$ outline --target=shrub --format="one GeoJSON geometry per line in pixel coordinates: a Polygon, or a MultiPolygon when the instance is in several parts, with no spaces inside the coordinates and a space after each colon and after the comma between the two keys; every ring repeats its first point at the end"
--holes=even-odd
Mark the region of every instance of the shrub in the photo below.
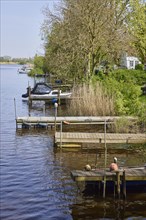
{"type": "Polygon", "coordinates": [[[137,64],[135,67],[136,70],[144,70],[144,65],[142,64],[137,64]]]}
{"type": "Polygon", "coordinates": [[[43,74],[43,70],[39,68],[35,68],[31,70],[28,74],[30,76],[34,76],[36,74],[43,74]]]}

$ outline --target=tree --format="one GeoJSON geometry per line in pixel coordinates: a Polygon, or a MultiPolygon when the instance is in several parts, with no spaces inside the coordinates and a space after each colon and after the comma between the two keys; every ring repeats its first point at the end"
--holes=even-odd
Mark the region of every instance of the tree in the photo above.
{"type": "Polygon", "coordinates": [[[45,56],[48,64],[52,72],[56,72],[60,75],[68,76],[75,78],[85,78],[90,79],[94,72],[95,67],[103,60],[105,60],[116,63],[118,64],[120,57],[121,53],[126,50],[126,51],[130,49],[129,43],[131,39],[128,30],[127,26],[128,26],[127,22],[129,14],[128,8],[129,4],[129,0],[73,0],[64,0],[64,5],[59,6],[60,14],[52,14],[46,7],[45,14],[45,22],[43,28],[43,34],[47,33],[46,38],[45,48],[46,52],[45,56]]]}
{"type": "Polygon", "coordinates": [[[132,42],[134,47],[135,47],[138,54],[141,59],[142,63],[146,62],[146,10],[145,3],[140,0],[130,0],[130,11],[129,24],[129,28],[131,33],[133,37],[133,42],[132,42]]]}
{"type": "Polygon", "coordinates": [[[45,58],[43,56],[39,56],[36,54],[34,58],[34,67],[29,73],[29,75],[42,74],[44,73],[45,69],[44,70],[45,64],[44,66],[45,62],[45,58]]]}

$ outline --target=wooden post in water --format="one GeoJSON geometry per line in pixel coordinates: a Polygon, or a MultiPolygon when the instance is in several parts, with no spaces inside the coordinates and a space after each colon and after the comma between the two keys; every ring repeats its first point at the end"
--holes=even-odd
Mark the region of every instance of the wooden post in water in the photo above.
{"type": "Polygon", "coordinates": [[[59,86],[58,93],[58,104],[59,106],[61,102],[60,101],[60,93],[61,91],[59,86]]]}
{"type": "Polygon", "coordinates": [[[29,107],[32,103],[31,98],[31,87],[29,85],[28,90],[28,97],[29,107]]]}
{"type": "Polygon", "coordinates": [[[116,173],[117,185],[117,190],[116,188],[118,198],[120,198],[120,172],[118,170],[116,173]]]}
{"type": "Polygon", "coordinates": [[[55,110],[55,114],[54,127],[54,135],[56,132],[56,121],[57,113],[58,103],[54,103],[55,110]]]}
{"type": "Polygon", "coordinates": [[[17,116],[16,105],[16,101],[14,97],[14,103],[15,115],[16,127],[16,131],[18,128],[17,123],[16,118],[17,120],[17,116]]]}
{"type": "Polygon", "coordinates": [[[60,123],[60,148],[62,148],[62,120],[60,123]]]}
{"type": "Polygon", "coordinates": [[[43,106],[43,114],[45,117],[46,113],[46,102],[43,106]]]}
{"type": "Polygon", "coordinates": [[[104,166],[104,181],[103,194],[103,198],[105,198],[106,186],[106,172],[107,158],[107,152],[106,139],[106,121],[105,119],[104,128],[104,141],[105,145],[104,143],[105,156],[105,160],[104,163],[105,161],[104,166]]]}
{"type": "Polygon", "coordinates": [[[123,196],[125,200],[126,198],[126,173],[124,169],[123,174],[123,196]]]}

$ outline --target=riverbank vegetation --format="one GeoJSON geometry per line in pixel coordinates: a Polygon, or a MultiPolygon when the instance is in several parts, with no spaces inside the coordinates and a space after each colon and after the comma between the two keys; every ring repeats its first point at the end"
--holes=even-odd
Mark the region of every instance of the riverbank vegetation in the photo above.
{"type": "Polygon", "coordinates": [[[145,61],[146,36],[145,16],[145,4],[139,0],[107,0],[73,0],[64,0],[57,10],[52,13],[47,6],[43,11],[45,18],[42,27],[42,33],[44,40],[45,53],[44,62],[47,71],[54,74],[59,78],[64,79],[71,79],[76,85],[73,89],[73,96],[79,99],[73,99],[70,106],[70,111],[72,115],[130,115],[139,116],[142,120],[146,118],[146,102],[142,96],[141,86],[146,82],[146,73],[143,69],[143,65],[145,61]],[[124,53],[139,57],[141,61],[142,65],[137,66],[137,70],[119,70],[121,57],[124,53]]]}
{"type": "Polygon", "coordinates": [[[42,37],[44,40],[45,56],[34,56],[34,68],[30,73],[31,77],[36,74],[51,73],[61,80],[66,79],[72,80],[74,85],[73,90],[73,97],[78,97],[71,101],[69,109],[70,115],[102,115],[139,116],[141,121],[146,120],[146,102],[142,95],[141,86],[146,83],[146,73],[143,69],[143,65],[145,61],[145,54],[146,42],[145,37],[146,27],[144,22],[145,10],[144,4],[139,0],[111,0],[73,0],[64,0],[57,10],[52,13],[47,6],[43,11],[45,18],[42,27],[42,37]],[[132,70],[120,69],[121,56],[125,53],[139,57],[141,61],[142,65],[137,65],[136,70],[132,70]]]}
{"type": "Polygon", "coordinates": [[[33,58],[12,58],[9,56],[2,56],[4,57],[0,57],[0,64],[18,64],[22,65],[27,64],[33,64],[33,58]]]}
{"type": "Polygon", "coordinates": [[[27,74],[30,76],[35,76],[35,74],[39,74],[40,75],[45,73],[46,72],[45,63],[45,58],[42,56],[35,55],[33,63],[34,65],[33,69],[27,74]]]}
{"type": "Polygon", "coordinates": [[[146,82],[146,72],[138,70],[122,70],[118,69],[120,70],[115,70],[111,71],[107,76],[102,71],[97,74],[93,76],[89,84],[85,82],[83,85],[79,85],[73,89],[73,97],[80,97],[77,99],[73,99],[71,103],[70,110],[71,114],[86,115],[121,115],[119,116],[128,115],[138,116],[142,118],[142,120],[146,119],[146,98],[142,94],[141,86],[146,82]]]}
{"type": "Polygon", "coordinates": [[[64,78],[68,77],[78,81],[81,78],[89,80],[94,74],[95,69],[99,67],[101,63],[113,65],[120,66],[121,55],[126,52],[130,55],[138,56],[143,64],[145,61],[145,56],[146,40],[145,38],[146,28],[144,20],[145,16],[145,4],[138,0],[111,0],[79,0],[64,0],[62,4],[53,13],[46,7],[44,11],[44,17],[45,15],[44,23],[42,27],[42,33],[44,41],[45,51],[45,59],[49,72],[57,74],[60,77],[64,76],[64,78]]]}

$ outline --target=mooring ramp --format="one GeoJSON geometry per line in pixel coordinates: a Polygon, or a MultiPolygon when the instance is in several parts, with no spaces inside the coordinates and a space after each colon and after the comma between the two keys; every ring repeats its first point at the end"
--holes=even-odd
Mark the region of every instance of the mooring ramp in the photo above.
{"type": "Polygon", "coordinates": [[[69,148],[70,144],[80,144],[80,146],[85,143],[91,144],[90,143],[94,144],[96,143],[101,144],[106,142],[107,144],[125,143],[146,143],[146,134],[142,134],[120,133],[106,133],[106,137],[105,134],[103,133],[92,133],[74,132],[56,132],[55,135],[55,142],[56,146],[61,146],[63,147],[68,146],[69,148]],[[68,145],[65,144],[69,143],[68,144],[68,145]],[[106,141],[105,139],[106,138],[106,141]]]}

